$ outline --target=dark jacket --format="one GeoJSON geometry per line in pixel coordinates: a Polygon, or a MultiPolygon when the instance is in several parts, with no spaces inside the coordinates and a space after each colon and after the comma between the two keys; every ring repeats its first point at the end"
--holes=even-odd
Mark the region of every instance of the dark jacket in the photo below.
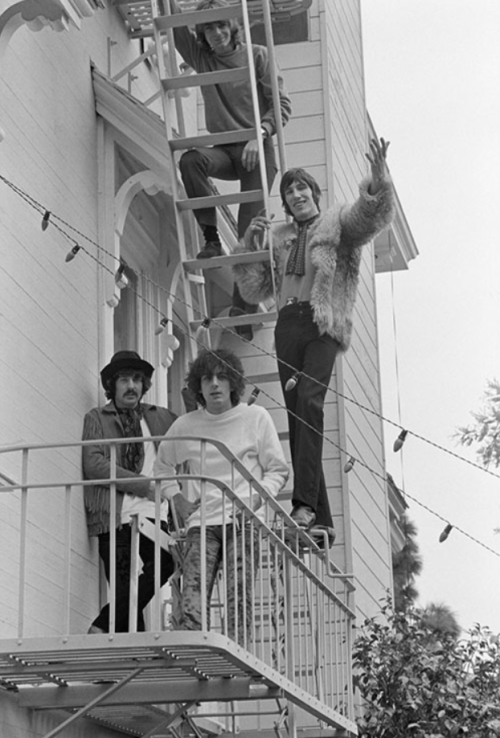
{"type": "MultiPolygon", "coordinates": [[[[111,402],[101,408],[94,408],[85,415],[82,440],[119,439],[124,437],[123,428],[115,405],[111,402]]],[[[89,534],[93,536],[110,531],[110,498],[108,486],[96,485],[92,487],[85,487],[84,496],[89,534]]],[[[117,449],[116,476],[118,480],[117,485],[116,526],[120,526],[121,512],[124,492],[144,497],[148,496],[151,484],[141,475],[128,470],[120,465],[121,451],[125,446],[121,444],[117,449]],[[129,478],[129,481],[120,481],[120,478],[129,478]]],[[[97,443],[82,447],[82,460],[83,478],[87,480],[96,479],[105,479],[110,477],[110,446],[97,443]]],[[[152,436],[164,435],[177,416],[163,407],[143,403],[144,417],[152,436]]],[[[156,441],[154,446],[160,445],[156,441]]]]}

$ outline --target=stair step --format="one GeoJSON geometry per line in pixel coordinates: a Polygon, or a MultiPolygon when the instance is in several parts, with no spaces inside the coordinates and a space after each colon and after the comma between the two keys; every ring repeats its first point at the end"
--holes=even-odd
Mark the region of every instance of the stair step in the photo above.
{"type": "Polygon", "coordinates": [[[185,199],[177,201],[177,206],[179,210],[194,210],[202,208],[221,206],[259,201],[264,199],[264,195],[262,190],[250,190],[245,192],[239,192],[223,195],[217,195],[185,199]]]}
{"type": "Polygon", "coordinates": [[[199,270],[205,270],[230,266],[234,264],[246,264],[267,261],[269,261],[269,250],[260,250],[262,251],[244,252],[246,253],[224,255],[205,259],[194,259],[183,262],[183,266],[187,272],[193,272],[199,270]]]}
{"type": "Polygon", "coordinates": [[[279,373],[276,371],[267,373],[246,375],[246,379],[249,384],[255,385],[266,384],[264,383],[279,381],[279,373]]]}
{"type": "Polygon", "coordinates": [[[249,80],[249,71],[248,67],[238,67],[233,69],[175,76],[161,79],[161,83],[165,91],[210,85],[215,85],[227,82],[237,82],[249,80]]]}
{"type": "Polygon", "coordinates": [[[202,10],[172,14],[155,18],[154,23],[158,31],[163,32],[169,29],[208,23],[221,20],[237,19],[241,18],[242,12],[241,5],[230,5],[225,7],[206,10],[202,10]]]}
{"type": "Polygon", "coordinates": [[[257,133],[255,128],[243,129],[232,131],[217,133],[174,139],[169,142],[170,147],[172,151],[183,150],[198,147],[214,146],[242,142],[252,140],[257,138],[257,133]]]}
{"type": "MultiPolygon", "coordinates": [[[[213,323],[219,327],[227,328],[244,325],[257,325],[276,321],[277,315],[275,311],[266,312],[261,312],[232,317],[217,317],[213,323]]],[[[201,326],[204,321],[200,320],[190,321],[190,326],[192,330],[195,330],[201,326]]]]}

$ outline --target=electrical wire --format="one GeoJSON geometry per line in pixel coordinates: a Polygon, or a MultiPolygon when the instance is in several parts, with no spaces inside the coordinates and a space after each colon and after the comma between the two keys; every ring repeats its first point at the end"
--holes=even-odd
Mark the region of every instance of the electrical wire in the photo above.
{"type": "MultiPolygon", "coordinates": [[[[79,243],[59,225],[58,221],[101,252],[121,265],[123,260],[113,254],[82,232],[46,208],[25,192],[0,174],[0,179],[34,209],[43,215],[43,222],[54,227],[71,243],[93,260],[98,266],[114,276],[116,272],[104,264],[93,254],[79,243]]],[[[307,378],[345,400],[352,403],[365,412],[373,415],[447,454],[499,479],[500,475],[489,470],[412,431],[403,428],[401,424],[386,418],[381,414],[333,388],[302,372],[307,378]]],[[[382,480],[383,484],[387,483],[386,475],[374,470],[362,460],[350,455],[346,450],[274,399],[269,393],[260,388],[261,393],[272,401],[275,407],[283,409],[320,436],[322,440],[333,446],[375,476],[382,480]]],[[[442,521],[449,524],[449,520],[403,490],[396,487],[400,493],[442,521]]],[[[453,524],[455,530],[491,553],[500,558],[500,552],[496,551],[459,527],[453,524]]],[[[295,371],[295,367],[279,359],[273,354],[247,340],[242,336],[238,336],[244,343],[249,343],[263,354],[274,359],[278,363],[295,371]]],[[[142,275],[145,281],[170,297],[187,306],[189,305],[177,295],[173,295],[168,290],[145,275],[142,275]]],[[[165,316],[159,308],[149,301],[129,284],[126,289],[130,290],[165,321],[165,316]]],[[[194,340],[200,347],[207,349],[204,343],[189,333],[187,325],[175,311],[174,313],[183,327],[176,325],[186,337],[194,340]]],[[[225,328],[216,318],[208,318],[197,312],[210,323],[225,328]]]]}

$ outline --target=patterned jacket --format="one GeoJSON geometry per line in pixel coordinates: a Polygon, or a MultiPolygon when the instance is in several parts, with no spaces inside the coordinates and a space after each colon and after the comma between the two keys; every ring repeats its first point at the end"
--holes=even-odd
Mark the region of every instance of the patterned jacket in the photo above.
{"type": "MultiPolygon", "coordinates": [[[[360,196],[353,205],[335,206],[328,209],[308,228],[307,247],[311,249],[311,261],[315,269],[311,297],[314,319],[321,333],[330,335],[339,342],[341,352],[349,348],[352,330],[352,315],[358,287],[362,247],[372,239],[391,222],[394,210],[394,193],[391,180],[386,178],[375,195],[368,194],[369,179],[363,180],[360,186],[360,196]]],[[[236,264],[232,268],[242,296],[248,303],[258,303],[274,295],[270,262],[260,262],[252,264],[236,264]]],[[[295,221],[272,227],[272,243],[275,266],[276,289],[279,295],[282,276],[291,244],[297,233],[295,221]]],[[[257,249],[257,240],[247,235],[236,249],[239,253],[257,249]]]]}
{"type": "MultiPolygon", "coordinates": [[[[87,480],[110,478],[110,444],[99,444],[99,439],[118,439],[124,437],[123,428],[117,411],[113,403],[110,402],[101,408],[94,408],[85,415],[82,440],[96,440],[95,444],[82,446],[82,462],[83,478],[87,480]]],[[[85,487],[84,495],[89,535],[95,536],[110,530],[110,501],[109,486],[95,485],[85,487]]],[[[142,475],[129,471],[120,465],[120,450],[125,447],[121,443],[117,451],[116,476],[118,480],[117,484],[116,527],[120,526],[120,519],[124,493],[129,493],[144,497],[148,495],[150,484],[142,475]],[[129,478],[129,481],[120,481],[120,479],[129,478]]],[[[142,403],[144,417],[152,436],[164,435],[177,416],[163,407],[142,403]]],[[[155,442],[156,449],[160,442],[155,442]]]]}

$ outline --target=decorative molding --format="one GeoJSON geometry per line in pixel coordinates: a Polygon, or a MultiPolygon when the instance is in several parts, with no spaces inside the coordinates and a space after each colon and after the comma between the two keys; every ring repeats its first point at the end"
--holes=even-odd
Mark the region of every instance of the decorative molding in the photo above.
{"type": "MultiPolygon", "coordinates": [[[[31,31],[36,32],[48,27],[57,32],[69,30],[70,24],[80,28],[82,18],[91,16],[98,7],[105,8],[104,0],[21,0],[6,9],[0,16],[0,67],[11,37],[21,26],[26,25],[31,31]]],[[[5,134],[0,126],[0,143],[4,140],[5,134]]]]}

